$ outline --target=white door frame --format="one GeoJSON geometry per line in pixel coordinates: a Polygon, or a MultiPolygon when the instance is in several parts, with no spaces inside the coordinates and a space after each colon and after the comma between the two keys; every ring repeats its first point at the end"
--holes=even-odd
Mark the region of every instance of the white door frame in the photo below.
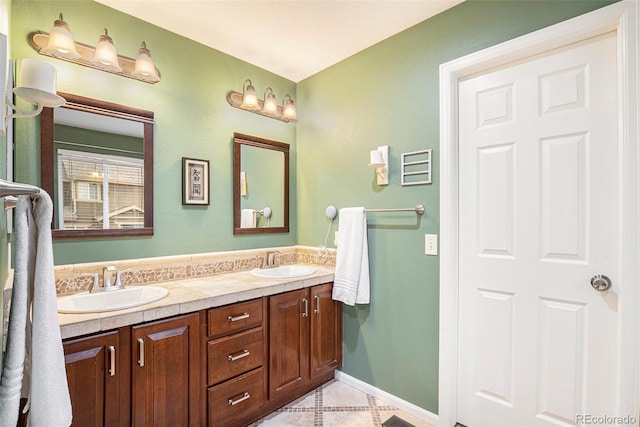
{"type": "Polygon", "coordinates": [[[440,222],[441,244],[440,260],[439,403],[438,425],[451,427],[456,423],[457,407],[458,298],[459,279],[458,274],[458,200],[459,194],[458,167],[459,163],[458,140],[458,81],[503,65],[611,31],[617,31],[619,71],[619,105],[620,113],[619,134],[621,150],[621,161],[624,166],[623,183],[620,194],[623,229],[621,253],[623,254],[619,301],[620,317],[620,367],[621,382],[619,414],[605,414],[638,416],[640,408],[640,299],[638,259],[638,244],[640,240],[640,174],[639,125],[638,121],[639,109],[638,83],[640,79],[638,62],[640,39],[638,32],[640,9],[635,0],[625,0],[569,20],[446,63],[440,66],[440,222]]]}

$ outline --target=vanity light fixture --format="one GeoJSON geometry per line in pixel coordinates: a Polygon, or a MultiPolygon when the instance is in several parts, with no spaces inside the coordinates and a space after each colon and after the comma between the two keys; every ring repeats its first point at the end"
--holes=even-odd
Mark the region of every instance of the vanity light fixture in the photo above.
{"type": "Polygon", "coordinates": [[[136,59],[134,72],[132,74],[137,77],[143,80],[151,82],[156,82],[160,80],[154,65],[150,52],[147,48],[145,42],[143,41],[139,49],[139,53],[136,59]]]}
{"type": "Polygon", "coordinates": [[[257,98],[255,88],[248,78],[243,84],[243,92],[229,91],[227,94],[226,99],[231,106],[285,122],[297,122],[297,115],[294,101],[289,94],[284,95],[281,107],[277,104],[275,95],[270,87],[266,88],[264,94],[264,101],[257,98]]]}
{"type": "Polygon", "coordinates": [[[160,80],[160,74],[153,63],[149,50],[143,41],[136,60],[131,58],[117,54],[113,41],[106,29],[99,39],[97,46],[93,46],[81,43],[75,42],[69,26],[63,19],[64,15],[60,14],[59,19],[55,21],[51,33],[36,31],[29,34],[29,43],[34,50],[42,55],[48,56],[96,69],[153,84],[160,80]]]}
{"type": "Polygon", "coordinates": [[[62,13],[59,14],[59,19],[54,22],[54,26],[50,31],[48,43],[42,50],[46,53],[59,58],[63,58],[76,59],[80,57],[80,54],[76,50],[74,38],[70,30],[69,26],[64,20],[62,13]]]}
{"type": "Polygon", "coordinates": [[[243,95],[241,107],[244,109],[253,110],[259,110],[260,108],[257,97],[255,88],[252,84],[250,79],[246,79],[243,85],[243,95]]]}
{"type": "Polygon", "coordinates": [[[100,36],[98,44],[96,46],[94,56],[91,63],[97,67],[108,71],[121,72],[122,70],[118,63],[118,55],[112,39],[108,34],[108,31],[105,27],[104,32],[105,33],[100,36]]]}
{"type": "Polygon", "coordinates": [[[286,94],[283,98],[282,114],[283,118],[289,119],[291,121],[297,121],[297,115],[295,105],[293,100],[289,94],[286,94]]]}
{"type": "Polygon", "coordinates": [[[278,111],[278,107],[275,96],[271,87],[265,89],[262,113],[269,115],[276,115],[278,111]]]}
{"type": "Polygon", "coordinates": [[[389,145],[385,146],[380,146],[375,150],[370,151],[370,162],[368,166],[372,168],[376,169],[377,181],[377,185],[388,185],[388,172],[389,145]]]}
{"type": "Polygon", "coordinates": [[[6,112],[10,111],[16,111],[5,116],[6,113],[2,114],[3,122],[2,131],[6,133],[6,123],[13,118],[21,118],[34,117],[41,113],[44,107],[58,107],[62,105],[66,102],[64,98],[58,95],[56,91],[56,70],[54,66],[41,60],[33,59],[24,59],[22,62],[20,86],[13,89],[13,93],[24,100],[36,105],[36,110],[24,110],[15,106],[7,94],[6,101],[6,112]]]}

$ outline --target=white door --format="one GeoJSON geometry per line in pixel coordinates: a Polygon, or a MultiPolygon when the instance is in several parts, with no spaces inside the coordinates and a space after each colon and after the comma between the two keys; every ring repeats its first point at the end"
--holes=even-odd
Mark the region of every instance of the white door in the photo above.
{"type": "Polygon", "coordinates": [[[616,288],[621,266],[620,247],[621,236],[620,199],[621,184],[618,121],[616,35],[610,33],[524,60],[460,82],[459,87],[460,212],[459,223],[459,310],[458,421],[469,426],[501,426],[570,425],[586,421],[586,416],[616,416],[619,400],[619,314],[616,288]],[[613,287],[603,293],[592,288],[590,278],[598,273],[610,277],[613,287]]]}

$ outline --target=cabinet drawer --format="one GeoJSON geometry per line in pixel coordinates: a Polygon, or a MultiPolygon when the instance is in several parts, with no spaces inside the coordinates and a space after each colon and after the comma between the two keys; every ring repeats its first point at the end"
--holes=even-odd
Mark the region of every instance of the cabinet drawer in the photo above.
{"type": "Polygon", "coordinates": [[[261,298],[256,300],[247,301],[209,310],[208,317],[208,336],[215,337],[262,325],[263,315],[263,303],[261,298]]]}
{"type": "Polygon", "coordinates": [[[248,371],[262,365],[264,357],[263,332],[263,328],[259,327],[250,330],[238,333],[229,337],[225,337],[208,342],[207,346],[208,374],[208,384],[212,385],[228,379],[248,371]]]}
{"type": "Polygon", "coordinates": [[[222,425],[229,425],[239,418],[261,407],[264,403],[263,382],[263,368],[259,368],[249,373],[228,381],[217,386],[209,388],[208,393],[208,407],[209,425],[213,426],[222,425]]]}

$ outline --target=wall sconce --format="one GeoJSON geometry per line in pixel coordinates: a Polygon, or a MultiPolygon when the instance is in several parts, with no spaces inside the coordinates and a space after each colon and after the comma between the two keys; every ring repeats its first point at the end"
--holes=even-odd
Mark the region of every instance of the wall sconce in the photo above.
{"type": "Polygon", "coordinates": [[[278,106],[274,92],[271,87],[266,87],[264,94],[264,100],[257,99],[255,88],[248,78],[243,84],[243,93],[232,91],[228,92],[226,97],[229,104],[233,107],[249,111],[267,117],[286,122],[297,122],[297,115],[294,101],[289,94],[284,95],[282,106],[278,106]]]}
{"type": "Polygon", "coordinates": [[[377,185],[388,185],[388,168],[389,146],[380,146],[375,150],[370,151],[370,162],[368,166],[372,168],[376,169],[377,181],[377,185]]]}
{"type": "Polygon", "coordinates": [[[33,32],[29,35],[29,43],[34,50],[40,54],[111,73],[153,84],[160,80],[160,73],[154,65],[150,52],[143,41],[135,60],[126,56],[118,55],[112,39],[105,28],[99,39],[98,43],[95,47],[75,41],[68,25],[60,14],[59,19],[54,22],[54,26],[49,34],[41,31],[33,32]]]}
{"type": "Polygon", "coordinates": [[[13,93],[17,96],[37,106],[35,110],[24,110],[19,108],[13,103],[7,94],[5,101],[7,107],[2,115],[2,131],[6,133],[6,123],[13,118],[21,118],[34,117],[41,113],[44,107],[58,107],[62,105],[66,102],[64,98],[58,95],[56,91],[56,70],[54,66],[43,61],[35,59],[24,59],[22,62],[20,86],[13,89],[13,93]],[[6,114],[10,111],[16,111],[10,114],[6,114]]]}

